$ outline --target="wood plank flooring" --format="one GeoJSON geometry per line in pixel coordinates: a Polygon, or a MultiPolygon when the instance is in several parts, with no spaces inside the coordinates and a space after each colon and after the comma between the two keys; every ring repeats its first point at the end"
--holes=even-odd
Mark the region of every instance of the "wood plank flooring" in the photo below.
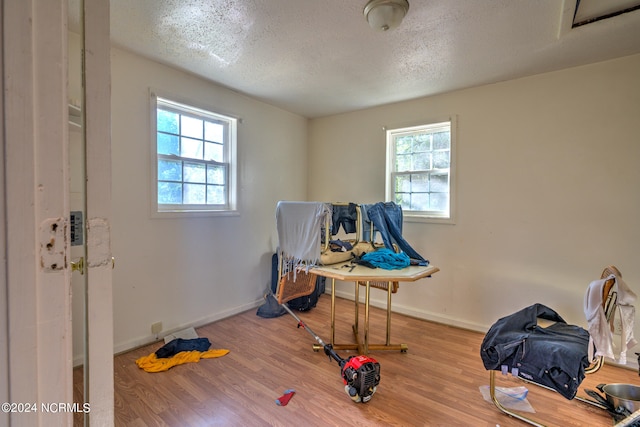
{"type": "MultiPolygon", "coordinates": [[[[161,373],[147,373],[137,367],[135,360],[158,349],[163,343],[152,344],[115,357],[115,406],[116,425],[137,427],[152,426],[190,427],[215,426],[468,426],[506,427],[527,425],[500,412],[482,397],[479,388],[489,383],[489,375],[483,366],[479,354],[483,334],[395,314],[392,318],[392,343],[408,343],[408,353],[377,351],[369,354],[381,364],[381,383],[371,401],[365,404],[353,403],[345,393],[338,365],[321,352],[311,351],[315,340],[289,315],[271,319],[258,317],[255,309],[197,329],[199,336],[209,338],[213,348],[225,348],[231,351],[227,356],[178,366],[161,373]],[[275,401],[289,387],[297,391],[287,406],[276,406],[275,401]]],[[[552,392],[530,385],[528,399],[537,412],[531,416],[548,426],[612,426],[612,419],[605,411],[574,399],[570,401],[552,392]]],[[[323,294],[316,308],[298,315],[326,341],[330,340],[330,297],[323,294]]],[[[640,383],[637,372],[606,365],[600,371],[587,377],[580,388],[593,388],[600,383],[640,383]]],[[[352,343],[353,302],[337,298],[337,324],[336,343],[352,343]]],[[[371,308],[371,342],[385,342],[385,311],[371,308]]],[[[82,369],[78,368],[74,371],[76,402],[82,402],[82,369]]],[[[498,385],[505,388],[526,385],[512,378],[498,375],[498,385]]],[[[339,351],[342,358],[356,352],[339,351]]]]}

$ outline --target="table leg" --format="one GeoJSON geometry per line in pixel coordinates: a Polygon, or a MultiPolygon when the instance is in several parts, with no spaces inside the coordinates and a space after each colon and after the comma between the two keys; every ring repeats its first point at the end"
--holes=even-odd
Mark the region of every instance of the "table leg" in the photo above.
{"type": "Polygon", "coordinates": [[[366,291],[365,300],[365,309],[364,332],[364,345],[363,343],[364,351],[364,355],[368,354],[369,348],[369,342],[368,344],[369,336],[369,318],[370,296],[370,283],[368,280],[365,287],[366,291]]]}
{"type": "MultiPolygon", "coordinates": [[[[360,338],[359,333],[359,285],[358,281],[355,281],[354,304],[356,305],[354,306],[355,316],[354,323],[352,327],[356,344],[355,348],[359,354],[366,354],[366,351],[362,343],[363,342],[360,338]]],[[[365,333],[366,335],[366,328],[365,333]]]]}
{"type": "MultiPolygon", "coordinates": [[[[335,293],[335,278],[331,278],[331,338],[330,342],[333,349],[336,350],[356,350],[360,348],[360,346],[356,344],[335,344],[335,334],[336,330],[335,323],[335,293]]],[[[322,346],[318,344],[314,344],[313,347],[314,351],[318,351],[322,350],[322,346]]]]}
{"type": "Polygon", "coordinates": [[[355,314],[355,318],[354,325],[353,327],[355,331],[359,331],[359,284],[356,280],[355,284],[355,288],[354,299],[355,306],[354,308],[355,314]]]}
{"type": "Polygon", "coordinates": [[[330,341],[332,346],[336,345],[335,344],[335,280],[333,277],[331,280],[331,341],[330,341]]]}
{"type": "MultiPolygon", "coordinates": [[[[392,290],[391,283],[388,284],[387,291],[387,305],[386,340],[385,344],[369,344],[370,292],[371,287],[369,281],[365,281],[365,302],[364,325],[364,334],[363,339],[360,339],[359,332],[359,282],[355,281],[355,298],[354,305],[355,317],[353,327],[353,331],[356,344],[336,344],[335,341],[335,279],[332,277],[331,288],[331,345],[334,350],[357,350],[360,355],[367,355],[369,351],[388,350],[394,350],[404,352],[408,350],[407,344],[390,344],[391,318],[391,298],[392,290]]],[[[313,348],[316,352],[323,348],[318,344],[314,344],[313,348]]]]}
{"type": "Polygon", "coordinates": [[[390,343],[391,317],[391,309],[392,287],[392,283],[388,281],[387,288],[387,310],[386,337],[386,345],[388,346],[392,345],[390,343]]]}

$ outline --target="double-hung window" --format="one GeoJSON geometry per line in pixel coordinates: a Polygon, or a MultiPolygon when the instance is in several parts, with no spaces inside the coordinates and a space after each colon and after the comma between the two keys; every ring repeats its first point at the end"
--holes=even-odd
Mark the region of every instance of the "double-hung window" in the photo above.
{"type": "Polygon", "coordinates": [[[443,220],[453,222],[453,177],[455,133],[455,120],[444,121],[417,126],[390,129],[386,130],[387,144],[387,199],[401,205],[406,217],[443,220]]]}
{"type": "Polygon", "coordinates": [[[157,212],[229,212],[235,210],[236,150],[237,119],[155,96],[155,110],[156,172],[155,176],[157,212]]]}

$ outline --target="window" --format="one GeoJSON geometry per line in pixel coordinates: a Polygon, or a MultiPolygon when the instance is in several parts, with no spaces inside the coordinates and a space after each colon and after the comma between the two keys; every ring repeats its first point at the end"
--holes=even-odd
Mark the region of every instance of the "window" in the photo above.
{"type": "Polygon", "coordinates": [[[235,211],[235,163],[237,119],[182,104],[159,97],[154,97],[155,101],[155,171],[156,198],[157,212],[222,212],[235,211]]]}
{"type": "Polygon", "coordinates": [[[453,158],[455,135],[455,124],[453,119],[448,121],[418,126],[392,129],[386,131],[387,141],[387,198],[402,206],[403,211],[408,218],[420,218],[453,220],[452,210],[453,188],[452,184],[453,158]]]}

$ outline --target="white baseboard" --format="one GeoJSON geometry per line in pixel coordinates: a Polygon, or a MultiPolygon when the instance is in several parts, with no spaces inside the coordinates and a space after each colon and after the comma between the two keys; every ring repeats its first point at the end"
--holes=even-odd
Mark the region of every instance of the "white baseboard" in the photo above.
{"type": "MultiPolygon", "coordinates": [[[[477,332],[486,333],[492,325],[482,325],[475,323],[460,320],[452,317],[435,314],[430,312],[409,307],[394,303],[392,306],[392,312],[401,314],[420,319],[460,328],[477,332]]],[[[606,363],[610,365],[633,370],[637,372],[640,368],[637,357],[633,354],[628,354],[626,364],[621,364],[614,360],[609,358],[606,359],[606,363]]],[[[354,296],[352,291],[342,291],[336,290],[336,296],[353,301],[354,296]]],[[[386,300],[378,300],[372,298],[370,302],[371,306],[386,310],[386,300]]],[[[364,302],[362,295],[361,297],[362,302],[364,302]]],[[[329,296],[331,292],[326,292],[329,296]]]]}
{"type": "MultiPolygon", "coordinates": [[[[149,335],[136,338],[114,344],[114,354],[119,354],[143,346],[156,342],[162,342],[164,336],[192,327],[197,328],[235,315],[260,306],[264,303],[264,299],[260,298],[254,302],[238,306],[197,319],[196,320],[178,325],[158,335],[149,335]]],[[[74,355],[73,362],[73,366],[76,367],[84,364],[84,357],[81,353],[80,355],[74,355]]]]}
{"type": "MultiPolygon", "coordinates": [[[[455,318],[438,314],[423,310],[419,310],[413,307],[408,307],[401,304],[393,303],[392,306],[392,312],[401,314],[423,320],[431,321],[464,329],[480,332],[486,332],[489,328],[489,326],[463,321],[455,318]]],[[[386,309],[386,299],[382,300],[371,298],[370,305],[377,308],[386,309]]],[[[336,296],[353,301],[354,296],[352,291],[342,291],[336,290],[336,296]]],[[[363,296],[361,294],[361,301],[364,302],[363,296]]]]}
{"type": "MultiPolygon", "coordinates": [[[[227,318],[254,308],[258,307],[264,303],[264,299],[261,298],[253,302],[225,310],[199,319],[192,322],[183,324],[164,332],[160,336],[151,335],[130,340],[114,345],[114,354],[122,353],[155,342],[160,342],[165,336],[190,327],[197,328],[213,322],[227,318]]],[[[409,307],[399,304],[392,305],[393,312],[420,319],[478,332],[486,332],[490,327],[490,325],[482,325],[475,323],[464,321],[451,317],[409,307]]],[[[629,357],[626,364],[622,365],[610,359],[606,359],[608,364],[637,371],[639,368],[637,357],[629,357]]],[[[386,309],[386,300],[371,299],[371,306],[383,309],[386,309]]],[[[353,301],[353,293],[336,290],[336,296],[353,301]]],[[[74,368],[84,363],[83,355],[74,355],[73,364],[74,368]]]]}

